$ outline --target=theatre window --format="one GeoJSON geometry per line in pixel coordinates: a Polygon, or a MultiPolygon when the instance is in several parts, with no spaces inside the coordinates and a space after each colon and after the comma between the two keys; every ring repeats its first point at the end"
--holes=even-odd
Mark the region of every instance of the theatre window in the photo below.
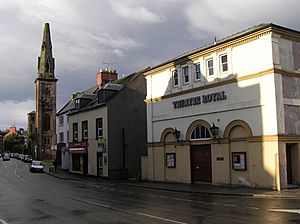
{"type": "Polygon", "coordinates": [[[233,152],[232,155],[232,166],[233,170],[247,170],[246,156],[246,152],[233,152]]]}
{"type": "Polygon", "coordinates": [[[191,135],[191,140],[204,140],[211,139],[211,136],[209,131],[205,126],[201,125],[197,125],[197,126],[193,128],[191,135]]]}
{"type": "Polygon", "coordinates": [[[176,154],[174,153],[166,153],[166,166],[169,168],[175,168],[176,166],[176,154]]]}

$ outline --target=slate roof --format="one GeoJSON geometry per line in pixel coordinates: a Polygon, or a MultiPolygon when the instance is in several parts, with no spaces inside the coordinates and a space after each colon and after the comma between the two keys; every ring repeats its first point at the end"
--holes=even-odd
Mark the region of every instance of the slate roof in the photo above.
{"type": "MultiPolygon", "coordinates": [[[[74,100],[70,100],[66,107],[63,111],[66,111],[66,109],[70,109],[67,112],[71,115],[80,112],[92,109],[98,107],[106,105],[106,103],[98,103],[98,98],[97,91],[99,91],[99,87],[98,86],[94,86],[87,90],[80,93],[80,96],[77,96],[75,99],[78,97],[83,96],[87,96],[89,95],[91,101],[86,105],[82,108],[78,110],[75,110],[75,104],[74,100]]],[[[136,72],[124,77],[111,82],[111,83],[116,84],[122,84],[122,88],[114,93],[113,95],[108,101],[115,96],[121,92],[129,83],[133,81],[138,77],[142,75],[145,71],[149,69],[150,68],[147,68],[140,71],[136,72]]],[[[59,113],[62,114],[62,109],[59,113]]]]}

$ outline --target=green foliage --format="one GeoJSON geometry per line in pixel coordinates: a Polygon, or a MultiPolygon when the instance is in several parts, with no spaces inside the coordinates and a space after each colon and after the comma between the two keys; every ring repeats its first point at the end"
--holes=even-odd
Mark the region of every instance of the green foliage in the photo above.
{"type": "Polygon", "coordinates": [[[5,151],[10,152],[14,152],[21,153],[23,152],[25,147],[24,144],[24,138],[20,135],[14,133],[5,137],[4,148],[5,151]]]}

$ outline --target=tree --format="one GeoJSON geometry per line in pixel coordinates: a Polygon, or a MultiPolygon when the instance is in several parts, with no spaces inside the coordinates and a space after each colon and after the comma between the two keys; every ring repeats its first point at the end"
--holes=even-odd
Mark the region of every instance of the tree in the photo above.
{"type": "Polygon", "coordinates": [[[20,135],[13,133],[12,134],[5,136],[4,146],[4,150],[8,152],[19,153],[23,153],[24,151],[24,138],[20,135]]]}

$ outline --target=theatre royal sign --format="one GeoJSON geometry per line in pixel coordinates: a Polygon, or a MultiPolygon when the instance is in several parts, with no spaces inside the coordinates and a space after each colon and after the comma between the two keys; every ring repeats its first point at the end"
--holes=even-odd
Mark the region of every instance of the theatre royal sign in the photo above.
{"type": "Polygon", "coordinates": [[[221,101],[226,100],[227,97],[226,96],[225,91],[219,91],[221,92],[209,93],[211,94],[206,94],[199,96],[189,98],[175,101],[172,102],[175,109],[192,106],[198,105],[203,103],[203,104],[217,101],[221,101]]]}

